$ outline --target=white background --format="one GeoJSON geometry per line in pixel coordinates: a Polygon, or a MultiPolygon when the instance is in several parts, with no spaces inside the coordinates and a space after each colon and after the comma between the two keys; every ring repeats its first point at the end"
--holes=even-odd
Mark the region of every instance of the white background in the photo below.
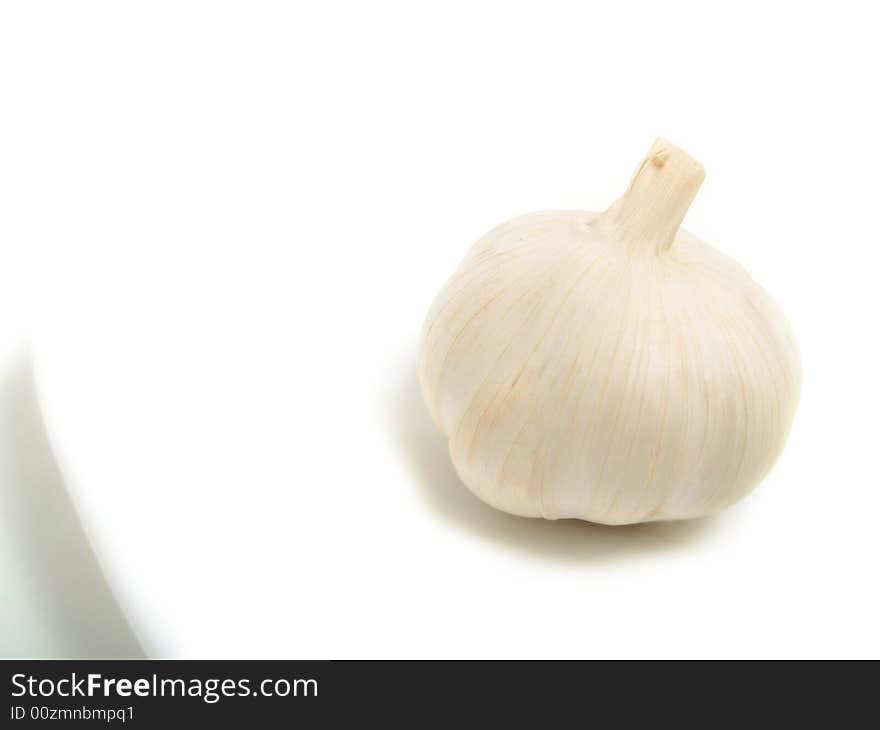
{"type": "Polygon", "coordinates": [[[8,404],[29,387],[26,374],[8,382],[2,464],[42,449],[50,455],[0,473],[3,519],[0,571],[5,654],[105,654],[208,657],[879,657],[877,414],[880,237],[877,222],[880,166],[877,21],[871,3],[540,2],[442,3],[3,3],[0,15],[0,323],[9,354],[22,331],[30,338],[36,390],[50,440],[39,448],[22,435],[40,428],[8,404]],[[804,364],[803,398],[787,450],[765,483],[746,501],[714,519],[628,528],[524,520],[493,512],[460,485],[420,401],[414,375],[415,342],[427,306],[467,248],[487,229],[514,215],[542,208],[605,208],[623,189],[656,135],[665,135],[702,162],[709,173],[685,226],[738,260],[783,304],[800,338],[804,364]],[[36,491],[25,522],[8,505],[36,491]]]}

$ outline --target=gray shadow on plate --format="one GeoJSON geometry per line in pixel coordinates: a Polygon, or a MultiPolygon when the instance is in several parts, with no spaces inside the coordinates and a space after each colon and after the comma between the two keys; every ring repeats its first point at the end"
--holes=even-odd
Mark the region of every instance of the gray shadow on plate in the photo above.
{"type": "Polygon", "coordinates": [[[145,656],[109,587],[84,532],[61,477],[45,431],[29,360],[24,356],[3,374],[0,388],[0,551],[0,657],[60,658],[136,658],[145,656]]]}
{"type": "Polygon", "coordinates": [[[581,563],[600,563],[637,555],[679,549],[710,537],[716,532],[717,518],[711,517],[696,520],[613,527],[573,520],[550,521],[512,516],[493,509],[476,498],[460,480],[450,460],[446,439],[433,423],[423,402],[414,365],[402,368],[393,384],[390,408],[390,429],[401,453],[410,466],[416,487],[420,490],[428,506],[439,519],[473,536],[548,560],[581,563]]]}

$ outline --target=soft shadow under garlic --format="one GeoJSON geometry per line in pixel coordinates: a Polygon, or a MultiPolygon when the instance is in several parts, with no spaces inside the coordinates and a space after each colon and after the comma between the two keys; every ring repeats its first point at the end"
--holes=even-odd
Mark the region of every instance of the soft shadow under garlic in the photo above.
{"type": "Polygon", "coordinates": [[[661,522],[612,527],[575,520],[552,521],[512,516],[489,507],[472,494],[456,474],[449,456],[445,437],[432,422],[422,399],[415,368],[411,363],[399,370],[393,385],[390,407],[390,427],[395,441],[413,473],[415,485],[421,490],[426,502],[438,517],[457,528],[486,540],[531,553],[540,558],[578,562],[601,562],[638,555],[682,548],[712,535],[718,518],[710,517],[687,521],[661,522]]]}

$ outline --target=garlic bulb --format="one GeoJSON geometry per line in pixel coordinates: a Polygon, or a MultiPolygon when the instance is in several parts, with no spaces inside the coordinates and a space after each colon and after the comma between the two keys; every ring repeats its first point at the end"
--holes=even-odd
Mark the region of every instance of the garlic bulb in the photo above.
{"type": "Polygon", "coordinates": [[[611,525],[696,517],[720,510],[746,495],[774,465],[790,430],[800,391],[800,359],[795,339],[782,312],[736,263],[679,227],[705,175],[702,167],[681,150],[660,138],[642,163],[625,195],[601,215],[579,210],[540,212],[513,219],[488,233],[472,249],[432,305],[421,337],[419,371],[424,398],[435,421],[448,437],[451,458],[462,481],[483,501],[508,513],[551,519],[577,518],[611,525]]]}

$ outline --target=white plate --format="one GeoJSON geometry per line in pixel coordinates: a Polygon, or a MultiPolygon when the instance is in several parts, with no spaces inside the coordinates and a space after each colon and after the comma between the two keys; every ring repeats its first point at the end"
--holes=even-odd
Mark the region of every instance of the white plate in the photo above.
{"type": "Polygon", "coordinates": [[[2,47],[13,54],[3,131],[2,244],[28,251],[35,264],[29,276],[13,268],[44,309],[34,340],[38,391],[62,472],[115,592],[152,655],[249,657],[874,655],[878,653],[876,432],[877,384],[876,106],[873,25],[846,13],[803,12],[793,34],[789,10],[759,4],[723,17],[694,3],[547,7],[542,4],[423,7],[286,3],[264,11],[191,7],[117,15],[73,9],[55,23],[34,16],[29,34],[12,24],[2,47]],[[707,181],[687,220],[688,227],[737,259],[785,306],[802,340],[805,376],[803,403],[782,461],[752,497],[715,521],[619,530],[527,521],[495,513],[472,498],[451,471],[444,443],[424,415],[412,376],[416,334],[432,297],[476,236],[508,217],[540,208],[607,206],[657,134],[667,135],[706,164],[707,181]],[[833,45],[817,54],[816,37],[833,45]]]}
{"type": "MultiPolygon", "coordinates": [[[[525,520],[503,515],[482,505],[459,483],[421,404],[412,369],[414,343],[405,335],[420,316],[393,307],[393,299],[345,270],[333,275],[345,297],[320,299],[317,278],[281,276],[290,259],[264,249],[248,264],[243,256],[181,271],[179,252],[132,278],[96,278],[36,333],[34,355],[44,414],[63,473],[116,594],[149,652],[157,656],[287,657],[764,655],[814,652],[801,639],[823,617],[835,589],[847,596],[850,627],[869,619],[872,594],[853,581],[865,548],[844,565],[829,557],[823,534],[842,550],[841,537],[824,519],[817,489],[803,486],[811,466],[797,428],[785,458],[770,478],[745,504],[712,521],[619,529],[525,520]]],[[[877,644],[854,628],[843,637],[823,634],[821,647],[862,652],[877,644]]],[[[846,538],[855,549],[866,532],[846,538]]]]}

